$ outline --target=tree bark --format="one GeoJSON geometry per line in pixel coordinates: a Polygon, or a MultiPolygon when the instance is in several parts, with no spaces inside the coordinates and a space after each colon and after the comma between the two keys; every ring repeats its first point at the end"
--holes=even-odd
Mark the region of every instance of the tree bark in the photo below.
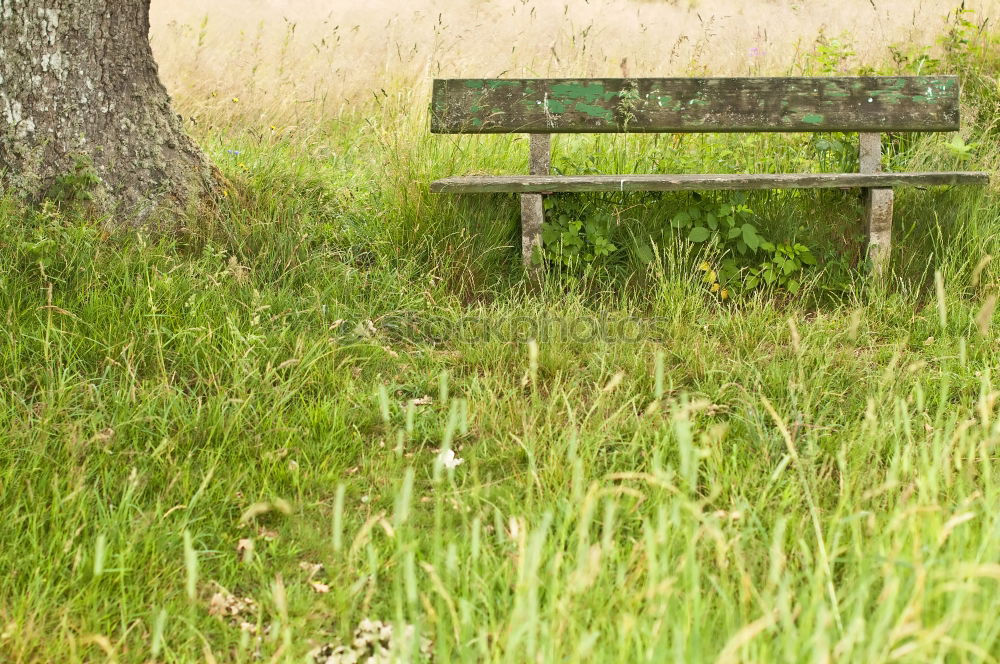
{"type": "Polygon", "coordinates": [[[88,172],[89,177],[68,182],[89,187],[94,206],[120,224],[149,224],[163,212],[182,208],[214,187],[214,170],[197,146],[183,131],[181,119],[171,110],[169,96],[160,81],[148,39],[150,0],[0,0],[0,191],[38,202],[74,172],[88,172]]]}

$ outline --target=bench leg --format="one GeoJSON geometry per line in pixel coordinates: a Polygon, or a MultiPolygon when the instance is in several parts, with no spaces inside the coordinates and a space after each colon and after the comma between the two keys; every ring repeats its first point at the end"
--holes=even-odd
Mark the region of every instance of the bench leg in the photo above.
{"type": "Polygon", "coordinates": [[[540,253],[542,248],[542,226],[544,219],[543,199],[541,194],[521,194],[521,223],[522,245],[522,256],[525,268],[530,273],[534,274],[540,272],[542,268],[542,257],[540,253]]]}
{"type": "Polygon", "coordinates": [[[874,272],[877,276],[883,275],[887,267],[891,248],[891,235],[894,193],[892,189],[883,188],[865,189],[865,217],[868,239],[868,256],[871,261],[874,272]]]}
{"type": "MultiPolygon", "coordinates": [[[[542,228],[544,217],[543,194],[521,194],[521,205],[522,255],[525,268],[531,276],[540,276],[543,267],[541,251],[542,247],[542,228]]],[[[551,136],[547,134],[531,134],[529,138],[530,144],[530,152],[529,171],[531,175],[548,175],[550,171],[551,151],[551,136]]]]}
{"type": "MultiPolygon", "coordinates": [[[[888,263],[891,247],[891,232],[894,191],[890,188],[868,188],[863,190],[865,213],[865,222],[868,238],[868,257],[871,261],[875,275],[882,276],[888,263]]],[[[861,173],[878,173],[882,171],[881,158],[881,135],[876,132],[860,132],[859,137],[859,160],[861,173]]]]}

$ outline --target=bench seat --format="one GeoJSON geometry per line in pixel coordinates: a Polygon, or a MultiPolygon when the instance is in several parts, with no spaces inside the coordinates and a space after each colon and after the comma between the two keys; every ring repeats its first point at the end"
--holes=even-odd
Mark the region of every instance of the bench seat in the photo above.
{"type": "Polygon", "coordinates": [[[989,182],[989,174],[985,172],[965,171],[944,171],[940,172],[756,174],[690,174],[550,176],[543,175],[461,176],[444,178],[431,183],[430,191],[434,193],[498,193],[502,192],[523,193],[676,191],[845,188],[878,188],[904,186],[924,186],[970,184],[985,184],[989,182]]]}

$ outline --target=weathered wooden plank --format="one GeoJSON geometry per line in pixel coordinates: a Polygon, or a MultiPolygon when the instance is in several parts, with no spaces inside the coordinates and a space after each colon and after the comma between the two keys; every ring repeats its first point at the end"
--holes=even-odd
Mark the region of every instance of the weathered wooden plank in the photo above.
{"type": "Polygon", "coordinates": [[[500,192],[529,193],[639,191],[734,190],[881,187],[924,185],[987,184],[990,175],[985,172],[913,172],[907,173],[740,174],[660,175],[534,176],[476,176],[450,177],[432,182],[430,188],[431,193],[481,193],[500,192]]]}
{"type": "MultiPolygon", "coordinates": [[[[865,214],[865,224],[868,236],[868,255],[876,276],[884,275],[891,251],[891,237],[894,193],[891,188],[864,188],[863,195],[865,214]]],[[[882,169],[881,160],[881,135],[877,133],[861,133],[859,137],[859,169],[862,174],[880,173],[882,169]]]]}
{"type": "Polygon", "coordinates": [[[905,77],[700,78],[578,79],[438,79],[433,82],[432,133],[686,132],[729,132],[900,131],[951,131],[959,128],[959,82],[955,76],[917,76],[905,77]]]}
{"type": "MultiPolygon", "coordinates": [[[[542,249],[542,228],[544,217],[543,196],[536,193],[521,194],[522,259],[527,272],[537,277],[541,272],[542,265],[541,256],[535,254],[542,249]]],[[[531,134],[530,139],[530,150],[529,173],[536,175],[549,175],[551,156],[551,136],[547,134],[531,134]]]]}

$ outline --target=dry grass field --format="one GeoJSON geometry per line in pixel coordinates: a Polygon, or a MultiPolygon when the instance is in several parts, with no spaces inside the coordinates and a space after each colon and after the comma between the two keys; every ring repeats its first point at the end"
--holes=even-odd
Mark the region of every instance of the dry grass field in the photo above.
{"type": "MultiPolygon", "coordinates": [[[[818,41],[846,54],[839,66],[845,73],[891,60],[890,46],[933,45],[958,6],[931,0],[605,0],[540,1],[534,0],[370,0],[365,2],[304,0],[187,0],[183,2],[154,2],[152,37],[167,87],[191,113],[210,108],[222,118],[230,117],[233,109],[224,103],[234,99],[269,117],[335,117],[343,106],[382,91],[415,90],[415,100],[425,100],[431,77],[578,76],[790,75],[801,72],[803,54],[813,51],[818,41]]],[[[963,5],[982,19],[1000,11],[999,0],[970,0],[963,5]]]]}

